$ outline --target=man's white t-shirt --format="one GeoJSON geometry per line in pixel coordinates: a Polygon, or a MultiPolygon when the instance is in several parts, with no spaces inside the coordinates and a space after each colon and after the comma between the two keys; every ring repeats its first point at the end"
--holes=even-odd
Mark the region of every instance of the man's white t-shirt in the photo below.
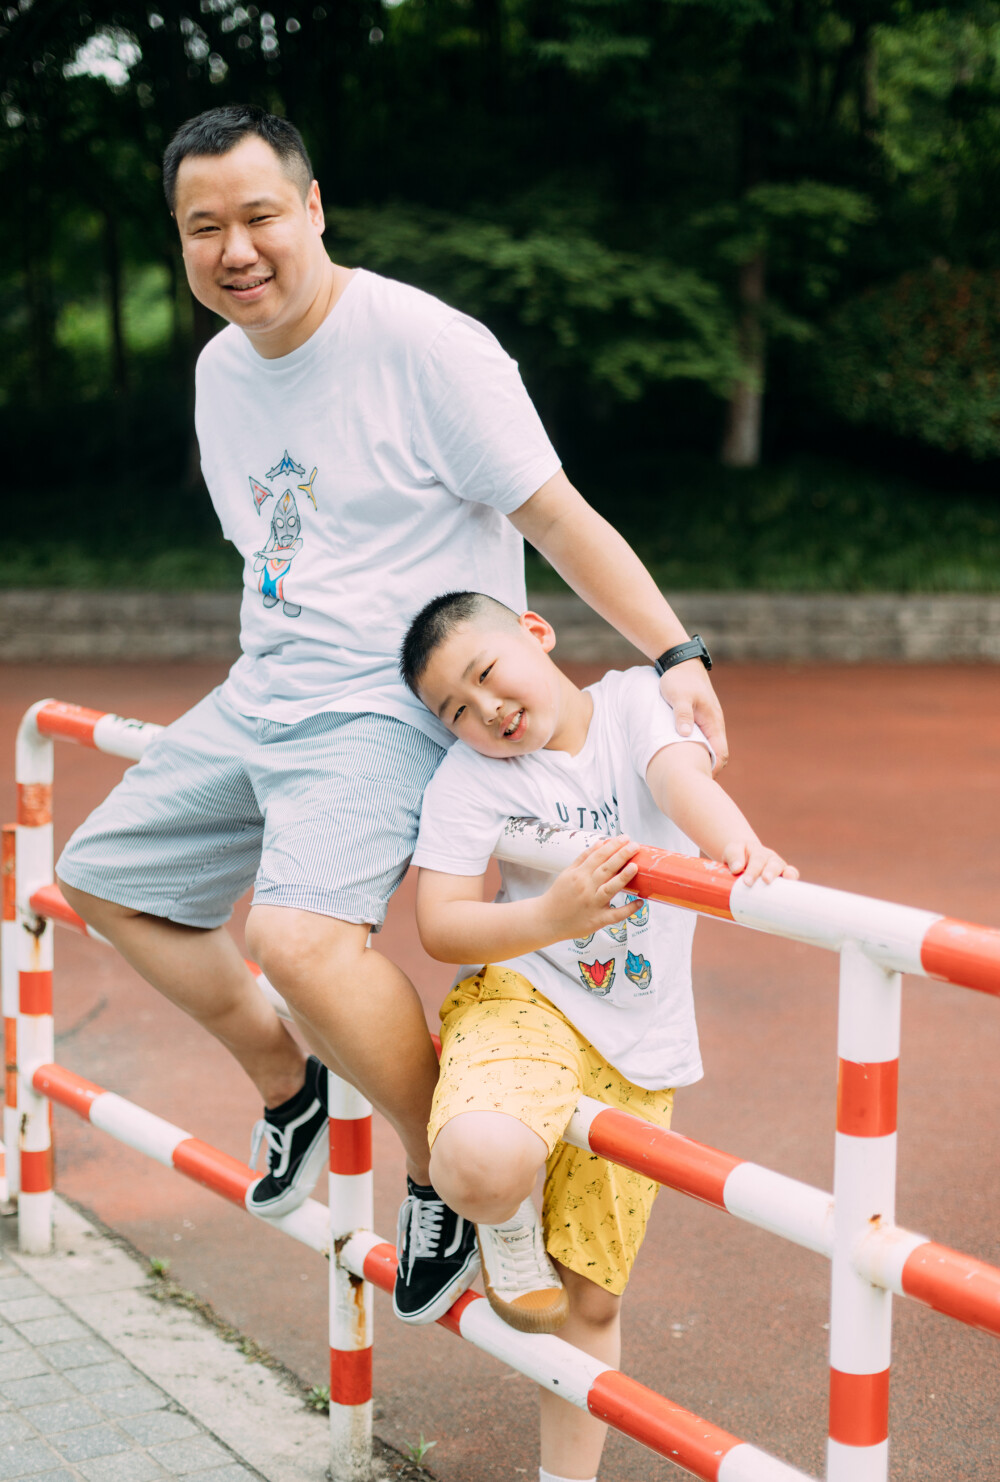
{"type": "Polygon", "coordinates": [[[522,540],[507,518],[561,466],[519,377],[516,365],[484,326],[417,289],[358,269],[327,319],[304,345],[284,357],[265,360],[235,326],[227,326],[203,351],[197,367],[196,423],[204,475],[225,535],[245,556],[240,657],[227,679],[226,696],[242,714],[292,723],[325,710],[369,711],[398,716],[447,745],[451,737],[398,680],[397,652],[409,621],[428,600],[450,589],[482,590],[521,612],[525,606],[522,540]]]}
{"type": "MultiPolygon", "coordinates": [[[[652,667],[610,673],[588,689],[595,707],[584,748],[576,755],[544,749],[519,757],[488,759],[457,741],[443,760],[425,793],[414,864],[451,875],[479,875],[484,871],[509,815],[629,838],[677,853],[696,856],[699,850],[656,805],[645,780],[648,763],[663,747],[693,739],[709,746],[700,730],[687,739],[677,733],[671,708],[660,698],[658,679],[652,667]]],[[[496,964],[523,974],[631,1082],[650,1089],[690,1084],[702,1076],[691,983],[691,949],[696,916],[677,907],[639,901],[627,923],[496,964]]],[[[497,901],[515,901],[541,895],[553,881],[551,874],[500,862],[502,885],[497,901]]]]}

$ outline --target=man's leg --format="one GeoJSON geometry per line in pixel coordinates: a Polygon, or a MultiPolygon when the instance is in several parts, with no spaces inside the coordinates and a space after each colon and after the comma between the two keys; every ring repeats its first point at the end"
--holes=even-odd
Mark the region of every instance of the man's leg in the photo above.
{"type": "Polygon", "coordinates": [[[143,978],[211,1033],[231,1052],[257,1087],[266,1107],[276,1107],[299,1093],[305,1080],[305,1055],[259,989],[226,928],[205,929],[186,926],[102,900],[59,881],[68,903],[92,926],[104,936],[143,978]]]}
{"type": "Polygon", "coordinates": [[[427,1123],[439,1069],[416,990],[402,972],[378,952],[367,947],[368,927],[301,910],[264,905],[252,907],[247,926],[247,945],[269,979],[285,997],[312,1049],[325,1063],[354,1084],[391,1123],[403,1142],[409,1176],[419,1185],[428,1183],[427,1123]]]}

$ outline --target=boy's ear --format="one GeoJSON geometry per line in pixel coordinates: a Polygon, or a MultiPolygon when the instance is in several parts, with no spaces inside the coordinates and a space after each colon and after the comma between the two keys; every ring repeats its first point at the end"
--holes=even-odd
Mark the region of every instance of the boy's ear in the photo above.
{"type": "Polygon", "coordinates": [[[543,650],[547,653],[552,651],[556,643],[556,636],[553,628],[543,617],[532,611],[526,611],[519,620],[523,629],[539,642],[543,650]]]}

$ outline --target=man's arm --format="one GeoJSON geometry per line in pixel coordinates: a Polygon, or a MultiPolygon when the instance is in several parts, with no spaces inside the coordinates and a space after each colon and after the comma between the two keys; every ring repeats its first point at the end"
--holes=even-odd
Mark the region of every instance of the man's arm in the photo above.
{"type": "Polygon", "coordinates": [[[456,963],[503,961],[619,923],[635,910],[634,900],[617,907],[609,905],[614,896],[627,887],[638,867],[629,861],[637,847],[625,838],[614,838],[586,851],[556,877],[551,886],[540,896],[516,902],[485,902],[482,897],[484,875],[468,878],[420,867],[417,886],[416,915],[421,942],[428,954],[438,960],[456,963]]]}
{"type": "MultiPolygon", "coordinates": [[[[561,469],[509,517],[516,528],[546,559],[580,597],[651,660],[673,646],[687,640],[688,635],[636,554],[618,532],[584,500],[561,469]]],[[[699,658],[673,666],[660,680],[661,694],[672,705],[679,734],[689,735],[694,720],[708,737],[717,758],[716,771],[729,759],[724,718],[707,673],[699,658]]]]}
{"type": "Polygon", "coordinates": [[[711,776],[711,763],[705,748],[697,743],[677,743],[664,747],[651,759],[646,772],[646,780],[657,806],[710,858],[722,861],[749,886],[759,878],[768,883],[780,876],[796,879],[799,872],[773,850],[763,845],[736,804],[711,776]]]}

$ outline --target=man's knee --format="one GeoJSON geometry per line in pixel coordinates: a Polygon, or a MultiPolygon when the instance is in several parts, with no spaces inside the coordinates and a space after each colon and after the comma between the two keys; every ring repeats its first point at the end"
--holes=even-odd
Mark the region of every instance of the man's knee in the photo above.
{"type": "Polygon", "coordinates": [[[271,982],[280,988],[313,982],[319,977],[346,976],[365,950],[369,927],[344,922],[308,911],[276,906],[255,906],[249,913],[245,933],[248,950],[271,982]]]}

